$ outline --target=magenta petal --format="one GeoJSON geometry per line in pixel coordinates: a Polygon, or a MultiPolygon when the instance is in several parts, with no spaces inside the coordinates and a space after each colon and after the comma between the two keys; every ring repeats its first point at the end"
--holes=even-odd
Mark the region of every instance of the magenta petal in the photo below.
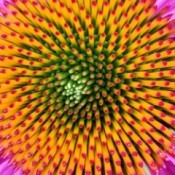
{"type": "Polygon", "coordinates": [[[163,8],[167,6],[171,7],[169,8],[172,9],[173,9],[174,4],[175,6],[175,1],[169,0],[157,0],[155,4],[156,4],[158,8],[163,8]]]}
{"type": "Polygon", "coordinates": [[[166,161],[165,164],[166,168],[162,168],[159,173],[159,175],[171,175],[175,174],[175,164],[174,166],[173,162],[169,161],[166,161]]]}
{"type": "Polygon", "coordinates": [[[171,20],[175,19],[175,1],[173,0],[157,0],[155,4],[157,7],[157,11],[155,12],[158,12],[163,9],[167,7],[168,7],[167,12],[164,12],[166,13],[162,16],[172,15],[170,19],[171,20]]]}
{"type": "Polygon", "coordinates": [[[21,170],[17,170],[13,169],[16,168],[14,166],[9,164],[9,159],[8,158],[4,158],[0,157],[0,175],[21,175],[23,174],[19,171],[21,170]]]}

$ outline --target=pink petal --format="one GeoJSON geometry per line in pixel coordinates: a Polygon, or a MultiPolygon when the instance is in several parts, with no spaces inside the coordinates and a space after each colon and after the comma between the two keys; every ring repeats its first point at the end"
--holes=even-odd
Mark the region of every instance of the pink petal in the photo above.
{"type": "Polygon", "coordinates": [[[159,170],[159,175],[173,175],[174,174],[175,166],[171,161],[166,161],[165,164],[165,168],[161,168],[160,172],[159,170]]]}
{"type": "Polygon", "coordinates": [[[0,175],[21,175],[23,174],[19,171],[21,170],[17,170],[13,169],[16,168],[12,165],[10,165],[9,160],[8,158],[4,158],[0,157],[0,175]]]}
{"type": "Polygon", "coordinates": [[[170,19],[171,20],[175,19],[175,1],[171,0],[157,0],[155,4],[157,7],[157,12],[158,12],[163,9],[166,8],[168,8],[164,15],[162,16],[172,15],[170,19]]]}

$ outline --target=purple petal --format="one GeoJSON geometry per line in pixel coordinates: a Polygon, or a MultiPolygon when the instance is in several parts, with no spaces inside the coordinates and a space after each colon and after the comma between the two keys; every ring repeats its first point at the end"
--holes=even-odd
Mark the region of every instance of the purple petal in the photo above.
{"type": "Polygon", "coordinates": [[[4,158],[0,157],[0,175],[21,175],[23,174],[19,171],[21,170],[17,170],[13,169],[16,168],[12,165],[10,165],[9,160],[8,158],[4,158]]]}
{"type": "Polygon", "coordinates": [[[174,174],[175,166],[171,161],[166,161],[165,164],[165,168],[161,168],[160,172],[159,170],[159,175],[173,175],[174,174]]]}
{"type": "Polygon", "coordinates": [[[159,172],[159,175],[171,175],[175,174],[174,172],[175,168],[175,158],[171,157],[173,156],[167,155],[167,161],[166,159],[164,168],[161,168],[159,172]]]}
{"type": "Polygon", "coordinates": [[[157,0],[155,4],[157,7],[157,12],[156,10],[157,13],[163,9],[166,8],[168,8],[167,11],[166,10],[163,16],[172,15],[170,19],[171,20],[175,19],[175,1],[171,0],[157,0]]]}

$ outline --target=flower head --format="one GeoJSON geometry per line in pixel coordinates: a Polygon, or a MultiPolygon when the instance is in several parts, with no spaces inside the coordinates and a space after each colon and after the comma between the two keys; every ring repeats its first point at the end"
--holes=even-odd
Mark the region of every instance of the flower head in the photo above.
{"type": "Polygon", "coordinates": [[[144,175],[147,168],[155,173],[163,166],[168,154],[174,155],[173,146],[175,138],[174,130],[175,124],[175,70],[173,70],[175,63],[175,41],[172,36],[175,32],[173,18],[167,10],[171,8],[163,5],[160,1],[144,0],[127,0],[123,1],[117,0],[61,0],[37,0],[13,0],[4,2],[5,8],[0,9],[1,14],[0,27],[0,137],[0,144],[2,155],[11,155],[10,161],[18,168],[22,168],[24,174],[81,174],[136,175],[144,175]]]}

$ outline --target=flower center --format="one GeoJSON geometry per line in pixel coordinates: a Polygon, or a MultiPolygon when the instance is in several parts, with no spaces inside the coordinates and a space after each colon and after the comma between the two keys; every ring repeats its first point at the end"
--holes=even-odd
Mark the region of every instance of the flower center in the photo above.
{"type": "Polygon", "coordinates": [[[78,75],[74,75],[76,76],[72,76],[71,79],[72,80],[69,80],[67,84],[64,86],[64,90],[63,90],[62,94],[65,98],[66,99],[65,102],[66,105],[70,105],[70,107],[73,107],[74,105],[79,103],[82,98],[82,93],[83,95],[85,84],[81,81],[82,80],[78,81],[78,75]]]}

